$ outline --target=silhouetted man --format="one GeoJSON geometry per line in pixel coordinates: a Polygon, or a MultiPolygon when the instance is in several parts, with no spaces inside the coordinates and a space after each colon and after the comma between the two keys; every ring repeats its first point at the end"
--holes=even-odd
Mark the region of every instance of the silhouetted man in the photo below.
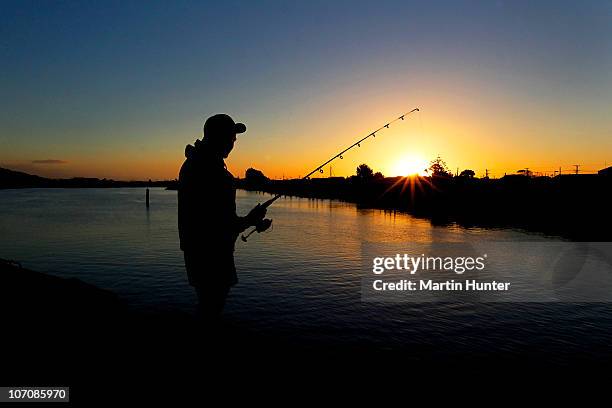
{"type": "Polygon", "coordinates": [[[237,278],[233,255],[236,238],[244,230],[260,221],[266,215],[266,209],[258,205],[245,217],[239,217],[236,213],[234,178],[226,168],[224,161],[232,150],[238,134],[246,132],[246,126],[241,123],[235,123],[231,117],[225,114],[217,114],[207,119],[204,125],[204,137],[191,145],[187,145],[185,151],[186,159],[180,170],[178,193],[178,221],[180,244],[183,251],[189,283],[194,286],[199,300],[198,311],[202,318],[211,319],[218,317],[222,311],[229,289],[237,282],[237,278]]]}

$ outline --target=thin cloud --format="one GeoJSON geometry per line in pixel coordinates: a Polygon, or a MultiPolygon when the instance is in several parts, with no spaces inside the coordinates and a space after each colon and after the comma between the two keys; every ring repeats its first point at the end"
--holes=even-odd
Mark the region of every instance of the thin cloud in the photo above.
{"type": "Polygon", "coordinates": [[[43,160],[33,160],[32,163],[35,164],[64,164],[68,163],[67,161],[55,159],[47,159],[43,160]]]}

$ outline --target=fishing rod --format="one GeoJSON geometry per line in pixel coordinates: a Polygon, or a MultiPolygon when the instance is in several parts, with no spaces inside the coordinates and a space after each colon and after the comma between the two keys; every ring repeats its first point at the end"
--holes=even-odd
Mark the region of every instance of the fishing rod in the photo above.
{"type": "MultiPolygon", "coordinates": [[[[347,152],[356,147],[361,147],[361,143],[362,143],[371,137],[375,138],[377,133],[385,129],[389,129],[389,126],[395,122],[400,120],[404,120],[406,116],[419,111],[419,108],[415,108],[410,111],[398,117],[375,130],[330,158],[303,177],[300,180],[308,179],[313,174],[318,172],[322,173],[324,172],[323,167],[337,159],[343,159],[343,155],[347,152]]],[[[247,243],[247,239],[255,232],[260,233],[266,231],[272,224],[272,219],[263,219],[252,228],[250,232],[241,235],[241,240],[247,243]]],[[[278,193],[277,195],[263,203],[257,205],[263,208],[267,208],[283,195],[278,193]]]]}

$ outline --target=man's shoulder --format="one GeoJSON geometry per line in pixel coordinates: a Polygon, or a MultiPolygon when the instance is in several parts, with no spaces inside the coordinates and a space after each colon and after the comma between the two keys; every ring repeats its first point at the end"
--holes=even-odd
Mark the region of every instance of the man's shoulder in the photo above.
{"type": "Polygon", "coordinates": [[[201,181],[205,179],[212,181],[222,182],[224,179],[229,178],[234,179],[231,173],[221,165],[205,160],[195,160],[192,158],[187,158],[183,163],[179,172],[179,182],[184,182],[192,180],[197,180],[201,181]]]}

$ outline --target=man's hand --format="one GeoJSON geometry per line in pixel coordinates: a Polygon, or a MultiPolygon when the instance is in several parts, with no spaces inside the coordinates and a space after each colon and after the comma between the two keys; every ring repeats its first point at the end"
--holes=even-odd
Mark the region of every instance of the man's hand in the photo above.
{"type": "Polygon", "coordinates": [[[267,212],[267,208],[263,207],[259,204],[257,204],[257,206],[252,209],[248,214],[246,217],[246,219],[249,225],[252,226],[256,225],[257,223],[258,222],[264,218],[267,212]]]}

